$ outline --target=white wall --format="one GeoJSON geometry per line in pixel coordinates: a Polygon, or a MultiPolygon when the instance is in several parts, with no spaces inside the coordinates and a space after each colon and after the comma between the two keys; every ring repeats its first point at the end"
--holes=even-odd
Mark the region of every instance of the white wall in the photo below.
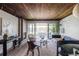
{"type": "MultiPolygon", "coordinates": [[[[60,32],[61,35],[68,36],[75,39],[79,40],[79,18],[78,18],[74,16],[73,15],[73,14],[65,18],[60,21],[60,24],[62,24],[60,28],[61,29],[62,28],[66,29],[65,30],[65,33],[62,33],[60,32]]],[[[61,31],[62,30],[60,30],[60,31],[61,31]]]]}
{"type": "Polygon", "coordinates": [[[8,29],[8,35],[18,34],[18,18],[2,10],[0,10],[0,16],[2,18],[2,35],[6,32],[6,28],[8,29]],[[9,24],[9,25],[8,24],[9,24]],[[8,26],[7,25],[8,25],[8,26]],[[6,27],[7,26],[7,27],[6,27]]]}

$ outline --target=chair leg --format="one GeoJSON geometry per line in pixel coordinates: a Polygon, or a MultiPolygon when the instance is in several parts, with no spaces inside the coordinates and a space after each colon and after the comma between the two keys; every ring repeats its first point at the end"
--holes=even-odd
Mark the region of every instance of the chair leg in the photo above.
{"type": "Polygon", "coordinates": [[[32,50],[32,56],[34,56],[34,50],[32,50]]]}
{"type": "Polygon", "coordinates": [[[27,57],[29,53],[29,48],[27,51],[27,57]]]}
{"type": "Polygon", "coordinates": [[[38,56],[40,56],[40,51],[38,46],[37,48],[38,52],[38,56]]]}

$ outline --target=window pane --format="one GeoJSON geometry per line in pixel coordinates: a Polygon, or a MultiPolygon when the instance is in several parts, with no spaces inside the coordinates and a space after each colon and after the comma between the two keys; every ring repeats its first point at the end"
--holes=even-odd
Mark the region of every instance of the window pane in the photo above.
{"type": "Polygon", "coordinates": [[[35,27],[34,24],[30,24],[32,23],[28,24],[28,34],[34,34],[34,32],[35,28],[33,27],[35,27]]]}

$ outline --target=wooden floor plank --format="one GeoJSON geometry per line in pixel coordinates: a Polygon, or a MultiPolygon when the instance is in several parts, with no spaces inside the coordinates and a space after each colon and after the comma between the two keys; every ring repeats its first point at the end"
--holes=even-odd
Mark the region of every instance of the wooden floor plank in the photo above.
{"type": "MultiPolygon", "coordinates": [[[[53,41],[49,41],[48,45],[46,46],[48,47],[44,46],[40,47],[40,56],[56,56],[56,45],[54,44],[57,44],[53,41]]],[[[16,48],[17,49],[13,49],[9,51],[8,52],[8,56],[28,56],[26,55],[27,51],[27,47],[28,49],[27,44],[26,42],[25,44],[21,46],[16,48]]],[[[36,48],[34,51],[34,56],[38,56],[38,53],[36,48]]],[[[31,56],[31,52],[30,51],[29,56],[31,56]]]]}

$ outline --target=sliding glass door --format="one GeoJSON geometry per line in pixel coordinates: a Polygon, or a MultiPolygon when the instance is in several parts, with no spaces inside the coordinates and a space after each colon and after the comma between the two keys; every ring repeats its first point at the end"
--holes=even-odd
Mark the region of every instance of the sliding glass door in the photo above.
{"type": "Polygon", "coordinates": [[[48,38],[51,39],[52,39],[52,35],[58,35],[59,33],[59,23],[51,23],[49,24],[48,25],[48,38]]]}
{"type": "Polygon", "coordinates": [[[36,23],[36,36],[39,40],[42,39],[46,40],[48,36],[48,26],[47,25],[49,24],[45,23],[36,23]]]}

